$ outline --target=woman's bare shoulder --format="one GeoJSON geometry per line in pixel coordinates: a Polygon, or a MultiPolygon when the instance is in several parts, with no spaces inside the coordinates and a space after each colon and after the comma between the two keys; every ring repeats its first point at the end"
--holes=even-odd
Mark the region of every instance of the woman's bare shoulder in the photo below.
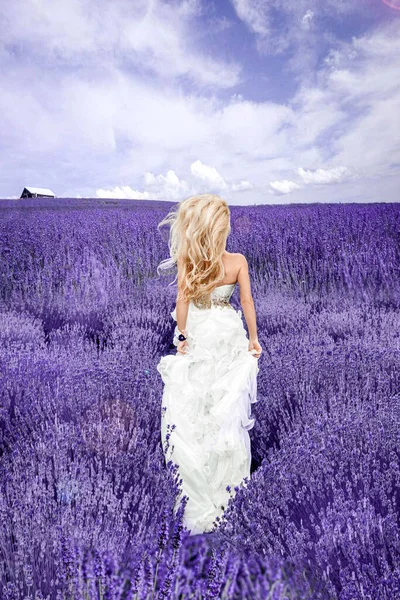
{"type": "Polygon", "coordinates": [[[232,253],[232,260],[237,266],[239,268],[242,266],[247,264],[247,260],[245,256],[241,253],[232,253]]]}
{"type": "Polygon", "coordinates": [[[243,254],[239,253],[227,253],[230,267],[230,270],[236,277],[237,278],[241,269],[246,270],[247,265],[247,261],[245,256],[243,254]]]}
{"type": "Polygon", "coordinates": [[[240,253],[230,253],[226,251],[226,257],[232,266],[237,264],[238,266],[243,262],[244,256],[240,253]]]}

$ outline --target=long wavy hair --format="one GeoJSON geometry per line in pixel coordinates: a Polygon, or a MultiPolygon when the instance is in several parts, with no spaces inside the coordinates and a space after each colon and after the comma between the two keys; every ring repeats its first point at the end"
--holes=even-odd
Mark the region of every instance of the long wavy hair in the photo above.
{"type": "MultiPolygon", "coordinates": [[[[165,225],[170,226],[168,243],[170,258],[161,261],[157,267],[157,272],[177,267],[179,262],[179,276],[177,300],[189,301],[193,300],[194,304],[209,304],[211,291],[223,280],[225,275],[222,255],[225,250],[226,242],[231,230],[229,206],[225,200],[214,194],[202,194],[189,197],[177,204],[157,226],[159,230],[165,225]]],[[[178,271],[173,283],[175,283],[178,271]]]]}

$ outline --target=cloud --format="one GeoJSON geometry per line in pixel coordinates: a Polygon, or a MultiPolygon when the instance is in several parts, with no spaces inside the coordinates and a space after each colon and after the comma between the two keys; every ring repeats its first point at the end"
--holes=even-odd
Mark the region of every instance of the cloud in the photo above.
{"type": "Polygon", "coordinates": [[[353,176],[352,170],[346,167],[342,166],[338,166],[330,169],[325,169],[319,168],[314,171],[308,170],[301,168],[301,167],[297,169],[297,173],[298,173],[305,184],[327,184],[336,183],[344,180],[348,178],[353,176]]]}
{"type": "Polygon", "coordinates": [[[73,0],[58,2],[56,11],[53,0],[14,0],[3,13],[3,23],[0,49],[5,56],[9,53],[22,53],[29,56],[31,61],[72,69],[84,64],[89,68],[101,70],[105,73],[117,62],[127,68],[137,67],[143,74],[154,74],[161,79],[168,80],[187,77],[198,86],[211,86],[219,88],[229,88],[238,84],[241,69],[240,64],[232,60],[218,59],[197,47],[193,33],[194,24],[203,11],[201,0],[188,0],[181,2],[163,2],[159,0],[114,0],[110,2],[99,0],[95,4],[88,1],[73,0]]]}
{"type": "Polygon", "coordinates": [[[285,0],[273,0],[269,1],[261,0],[230,0],[239,19],[258,37],[269,37],[268,51],[280,52],[291,44],[298,42],[298,27],[299,23],[308,27],[313,20],[323,20],[327,17],[341,19],[345,16],[354,13],[362,14],[369,0],[359,0],[359,2],[352,3],[345,0],[299,0],[292,2],[285,0]],[[293,34],[292,39],[284,39],[290,28],[293,34]]]}
{"type": "Polygon", "coordinates": [[[364,22],[369,19],[373,23],[371,5],[370,0],[358,0],[354,2],[342,0],[230,0],[237,16],[254,35],[255,47],[261,56],[272,55],[286,55],[283,64],[283,73],[288,74],[297,81],[313,81],[314,75],[320,59],[321,48],[325,45],[331,45],[336,36],[338,41],[343,38],[343,20],[356,14],[364,22]]]}
{"type": "MultiPolygon", "coordinates": [[[[2,138],[0,186],[14,192],[15,183],[36,173],[35,180],[45,187],[50,179],[58,181],[57,195],[92,197],[94,192],[122,197],[177,199],[212,188],[220,190],[230,202],[266,202],[270,192],[314,200],[314,194],[327,200],[361,197],[363,184],[366,197],[397,201],[396,180],[399,176],[400,80],[400,20],[393,20],[345,43],[332,37],[330,47],[310,71],[310,79],[303,78],[295,93],[286,94],[281,81],[286,75],[285,67],[276,75],[267,100],[253,101],[246,86],[227,94],[225,85],[210,85],[211,78],[225,77],[230,63],[216,54],[215,46],[201,45],[201,17],[209,4],[171,0],[158,9],[159,1],[130,3],[124,0],[99,5],[106,10],[101,20],[97,10],[89,11],[90,4],[71,0],[56,12],[46,0],[39,3],[15,1],[0,8],[4,28],[0,45],[2,138]],[[147,36],[135,36],[135,21],[142,24],[147,36]],[[279,88],[278,100],[272,101],[274,86],[279,88]]],[[[308,3],[301,1],[285,8],[297,25],[298,35],[306,35],[301,22],[311,10],[309,38],[318,34],[318,24],[323,15],[314,0],[308,3]]],[[[252,4],[258,11],[253,21],[264,18],[262,4],[252,4]]],[[[256,83],[261,82],[264,68],[261,61],[256,83]]],[[[242,44],[238,42],[238,53],[245,63],[242,44]]],[[[339,0],[337,10],[347,11],[339,0]]],[[[310,63],[301,63],[301,73],[310,63]]],[[[250,5],[243,0],[242,10],[250,5]]]]}
{"type": "Polygon", "coordinates": [[[273,191],[277,192],[281,194],[287,194],[297,189],[300,189],[301,185],[298,184],[292,181],[287,180],[284,180],[280,181],[273,181],[269,182],[269,184],[273,191]]]}
{"type": "Polygon", "coordinates": [[[191,174],[203,181],[209,186],[214,189],[221,190],[225,190],[229,187],[226,182],[223,178],[218,172],[215,167],[211,167],[203,164],[199,159],[191,164],[190,168],[191,174]]]}
{"type": "Polygon", "coordinates": [[[311,25],[314,18],[315,14],[312,10],[307,10],[305,14],[303,16],[301,20],[302,25],[305,29],[309,29],[311,25]]]}
{"type": "Polygon", "coordinates": [[[190,166],[187,178],[180,178],[174,170],[170,169],[166,175],[160,174],[156,175],[148,171],[143,174],[143,190],[135,189],[129,186],[117,186],[109,190],[100,188],[96,191],[96,197],[107,198],[153,199],[171,200],[176,201],[192,195],[208,192],[214,193],[227,192],[233,193],[253,189],[253,184],[246,180],[228,183],[219,173],[216,168],[207,165],[196,159],[190,166]],[[191,181],[186,180],[191,177],[191,181]]]}
{"type": "Polygon", "coordinates": [[[248,26],[251,31],[261,36],[267,36],[270,30],[269,15],[269,9],[266,2],[263,0],[231,0],[238,17],[248,26]]]}
{"type": "Polygon", "coordinates": [[[300,178],[298,181],[285,180],[277,181],[270,181],[269,185],[272,190],[272,193],[276,192],[280,194],[288,194],[305,186],[314,185],[320,186],[343,182],[348,179],[353,178],[359,175],[353,170],[343,166],[338,166],[327,169],[320,168],[315,170],[305,169],[299,167],[296,171],[300,178]]]}
{"type": "Polygon", "coordinates": [[[129,186],[117,186],[110,190],[101,189],[96,190],[96,197],[101,198],[131,199],[149,199],[150,197],[148,191],[142,192],[136,190],[129,186]]]}
{"type": "Polygon", "coordinates": [[[237,183],[233,183],[231,186],[231,190],[234,192],[238,191],[239,192],[252,189],[254,188],[254,185],[250,182],[246,180],[241,180],[241,181],[237,183]]]}
{"type": "Polygon", "coordinates": [[[197,160],[190,165],[191,174],[196,178],[201,180],[207,186],[207,190],[216,191],[242,192],[243,191],[252,189],[254,187],[252,183],[247,180],[241,180],[238,182],[227,183],[217,170],[216,168],[206,165],[199,160],[197,160]]]}
{"type": "Polygon", "coordinates": [[[107,197],[116,198],[143,199],[159,199],[173,201],[178,200],[187,195],[190,195],[190,187],[186,181],[178,177],[174,170],[170,169],[166,175],[161,174],[155,175],[151,172],[147,172],[143,175],[145,190],[141,191],[134,189],[129,186],[118,186],[110,190],[98,189],[95,196],[103,198],[107,197]]]}

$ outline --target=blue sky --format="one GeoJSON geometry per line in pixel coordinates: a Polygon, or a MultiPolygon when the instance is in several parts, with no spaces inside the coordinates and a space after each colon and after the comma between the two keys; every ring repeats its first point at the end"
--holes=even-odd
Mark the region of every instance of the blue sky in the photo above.
{"type": "Polygon", "coordinates": [[[400,178],[400,0],[111,0],[14,0],[0,6],[0,83],[1,145],[0,198],[19,197],[24,186],[50,187],[58,197],[152,198],[177,201],[195,193],[214,192],[233,204],[399,201],[400,178]]]}

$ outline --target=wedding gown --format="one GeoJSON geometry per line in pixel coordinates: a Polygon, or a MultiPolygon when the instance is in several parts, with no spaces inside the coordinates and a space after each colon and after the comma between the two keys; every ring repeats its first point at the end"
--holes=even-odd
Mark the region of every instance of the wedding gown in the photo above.
{"type": "MultiPolygon", "coordinates": [[[[213,530],[214,519],[223,513],[230,497],[235,494],[234,487],[239,485],[245,477],[250,478],[251,453],[249,431],[254,426],[254,418],[251,414],[251,404],[257,402],[257,388],[258,360],[248,350],[249,341],[242,321],[242,310],[236,311],[230,302],[236,283],[220,285],[211,292],[211,308],[199,308],[190,300],[186,325],[188,350],[186,354],[178,353],[163,356],[156,367],[164,383],[162,402],[161,439],[166,459],[178,464],[183,493],[189,498],[185,508],[184,525],[194,534],[213,530]],[[170,433],[169,448],[165,453],[166,433],[170,433]],[[231,486],[230,493],[225,486],[231,486]]],[[[176,307],[170,314],[176,322],[176,307]]],[[[179,335],[175,325],[174,336],[179,335]]]]}

